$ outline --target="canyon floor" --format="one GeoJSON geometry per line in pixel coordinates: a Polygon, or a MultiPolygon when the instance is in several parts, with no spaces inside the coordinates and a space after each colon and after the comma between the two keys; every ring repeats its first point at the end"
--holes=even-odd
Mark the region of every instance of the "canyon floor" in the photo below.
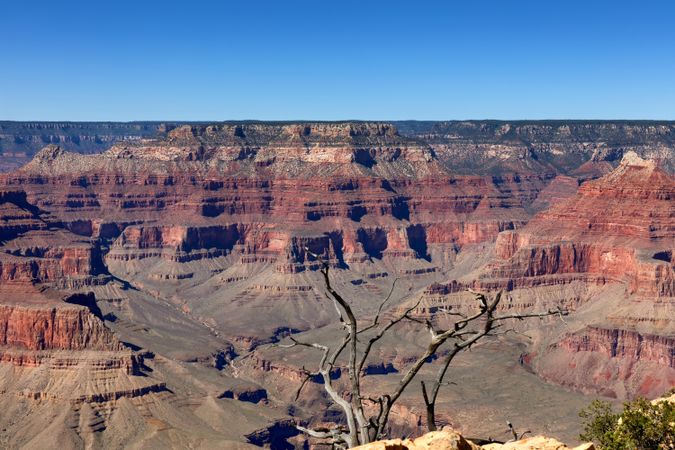
{"type": "MultiPolygon", "coordinates": [[[[470,312],[477,307],[469,288],[491,294],[504,290],[500,312],[525,313],[564,308],[571,314],[510,322],[512,333],[487,339],[460,356],[451,367],[437,407],[440,425],[450,425],[468,437],[508,439],[507,420],[517,428],[575,443],[580,429],[578,411],[598,396],[617,402],[637,396],[658,397],[675,385],[675,152],[673,123],[510,123],[488,122],[432,123],[253,123],[114,126],[82,154],[51,143],[36,153],[33,147],[47,138],[23,137],[27,157],[0,175],[0,408],[0,445],[4,448],[44,448],[57,440],[61,448],[289,448],[310,445],[293,423],[317,425],[344,421],[316,379],[309,382],[297,400],[294,393],[320,357],[313,349],[281,348],[290,338],[334,346],[342,334],[333,305],[328,301],[317,255],[329,264],[332,283],[365,322],[371,320],[382,300],[391,293],[383,318],[412,307],[415,319],[451,324],[450,311],[470,312]]],[[[363,384],[369,393],[391,390],[428,342],[428,331],[416,321],[395,326],[366,362],[363,384]]],[[[415,381],[392,412],[391,435],[420,435],[425,429],[422,395],[415,381]]],[[[54,125],[48,142],[87,142],[86,135],[64,134],[54,125]]],[[[438,369],[438,362],[429,362],[420,375],[428,381],[438,369]]],[[[36,128],[3,124],[5,131],[36,128]]],[[[335,382],[346,389],[344,371],[335,382]]]]}

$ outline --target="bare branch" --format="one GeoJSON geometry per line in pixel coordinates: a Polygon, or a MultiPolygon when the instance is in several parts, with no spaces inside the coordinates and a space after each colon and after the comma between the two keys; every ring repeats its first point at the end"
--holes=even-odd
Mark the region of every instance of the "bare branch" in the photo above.
{"type": "Polygon", "coordinates": [[[387,296],[379,303],[378,309],[372,323],[368,326],[358,331],[358,333],[362,333],[367,331],[377,326],[378,325],[380,316],[383,310],[384,305],[388,302],[392,295],[394,291],[396,284],[399,280],[399,278],[395,278],[393,282],[389,292],[387,296]]]}
{"type": "Polygon", "coordinates": [[[494,331],[504,326],[503,322],[509,319],[515,319],[522,320],[533,317],[544,317],[557,314],[566,315],[568,311],[560,309],[543,312],[505,315],[499,316],[494,315],[503,295],[502,291],[497,293],[493,301],[489,301],[486,295],[469,289],[479,303],[479,312],[454,324],[454,329],[441,334],[438,338],[449,337],[460,341],[455,343],[453,348],[445,357],[444,361],[437,374],[431,394],[429,395],[424,387],[423,395],[427,410],[428,425],[430,429],[435,429],[435,405],[440,388],[449,366],[456,355],[465,350],[469,350],[474,344],[484,337],[505,334],[514,330],[508,329],[502,332],[494,331]],[[470,330],[458,332],[479,319],[485,319],[483,326],[478,330],[470,330]],[[467,340],[467,336],[473,336],[467,340]]]}
{"type": "Polygon", "coordinates": [[[569,311],[561,308],[556,308],[558,309],[540,312],[532,313],[513,314],[501,316],[494,317],[493,320],[494,322],[506,320],[511,319],[523,320],[527,318],[541,318],[549,316],[558,315],[561,317],[569,315],[569,311]]]}
{"type": "Polygon", "coordinates": [[[408,317],[411,312],[418,307],[421,302],[420,298],[414,305],[407,309],[399,316],[393,319],[385,326],[374,336],[370,338],[363,352],[357,368],[359,374],[360,374],[367,359],[372,349],[373,345],[383,337],[388,330],[408,317]]]}
{"type": "Polygon", "coordinates": [[[296,424],[295,428],[304,433],[312,437],[319,439],[331,439],[333,444],[346,444],[348,443],[347,439],[348,435],[337,428],[331,429],[312,429],[301,426],[296,424]]]}
{"type": "Polygon", "coordinates": [[[522,433],[518,434],[511,422],[507,420],[507,425],[509,429],[508,431],[512,434],[513,438],[506,442],[512,442],[520,440],[527,434],[532,432],[529,430],[523,431],[522,433]]]}
{"type": "Polygon", "coordinates": [[[294,401],[298,400],[303,389],[309,380],[310,381],[313,376],[316,376],[320,374],[318,373],[313,373],[306,370],[304,370],[305,373],[305,377],[296,391],[296,393],[294,397],[294,401]]]}

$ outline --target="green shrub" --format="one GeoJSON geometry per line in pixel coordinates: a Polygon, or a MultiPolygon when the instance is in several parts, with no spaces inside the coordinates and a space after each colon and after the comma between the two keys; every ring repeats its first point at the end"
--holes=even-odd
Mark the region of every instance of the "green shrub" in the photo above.
{"type": "Polygon", "coordinates": [[[665,401],[654,404],[641,398],[624,404],[623,411],[619,413],[614,413],[609,402],[595,400],[579,414],[583,421],[584,432],[579,437],[585,441],[594,441],[602,450],[654,450],[675,449],[675,404],[665,401]]]}

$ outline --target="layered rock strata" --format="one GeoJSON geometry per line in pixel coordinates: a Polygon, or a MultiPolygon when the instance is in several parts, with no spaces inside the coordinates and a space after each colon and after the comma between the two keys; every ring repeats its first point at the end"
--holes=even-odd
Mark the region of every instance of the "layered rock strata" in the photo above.
{"type": "MultiPolygon", "coordinates": [[[[93,391],[74,385],[72,394],[86,403],[153,397],[161,406],[180,397],[176,392],[201,392],[206,401],[184,407],[190,423],[196,410],[215,429],[231,401],[250,413],[245,419],[263,433],[241,426],[262,442],[292,414],[310,420],[340,420],[332,411],[317,419],[307,411],[321,401],[320,385],[309,384],[315,397],[296,410],[290,390],[303,381],[308,355],[269,358],[262,345],[304,331],[317,340],[334,338],[334,310],[324,296],[319,257],[331,265],[332,281],[366,318],[393,287],[388,314],[423,297],[415,315],[441,321],[449,307],[461,310],[475,306],[466,288],[509,291],[500,311],[526,311],[563,305],[573,312],[563,325],[553,320],[516,327],[533,335],[533,345],[523,350],[521,371],[531,367],[546,380],[575,389],[620,397],[655,393],[671,380],[673,335],[673,182],[669,172],[628,152],[574,144],[570,152],[557,148],[568,144],[555,130],[556,145],[545,147],[535,131],[517,131],[519,142],[509,142],[512,131],[505,129],[502,141],[481,142],[476,151],[459,152],[470,143],[438,144],[436,137],[406,136],[389,123],[343,123],[187,125],[164,129],[165,137],[119,142],[100,155],[82,155],[50,144],[22,169],[0,176],[0,277],[5,300],[0,303],[1,366],[36,370],[43,378],[27,391],[32,399],[52,395],[38,389],[46,372],[72,364],[83,381],[104,367],[107,374],[93,391]],[[223,368],[248,383],[221,387],[223,368]],[[36,301],[46,292],[56,293],[48,302],[36,301]],[[262,425],[258,417],[274,418],[273,425],[262,425]],[[143,363],[140,353],[160,355],[143,363]],[[628,154],[614,171],[615,156],[628,154]],[[485,166],[470,175],[475,164],[485,166]]],[[[393,340],[391,351],[379,350],[382,361],[372,361],[364,369],[368,379],[391,380],[414,359],[413,334],[393,340]]],[[[420,422],[420,413],[404,401],[396,410],[404,422],[420,422]]],[[[162,416],[174,431],[181,421],[162,416]]]]}

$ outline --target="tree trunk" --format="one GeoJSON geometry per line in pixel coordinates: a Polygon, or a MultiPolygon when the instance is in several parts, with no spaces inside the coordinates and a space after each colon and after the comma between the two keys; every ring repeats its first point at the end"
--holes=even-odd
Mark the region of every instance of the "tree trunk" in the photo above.
{"type": "Polygon", "coordinates": [[[421,381],[422,392],[424,401],[426,406],[427,426],[429,432],[438,430],[437,429],[435,418],[435,401],[430,401],[424,381],[421,381]]]}
{"type": "Polygon", "coordinates": [[[426,407],[427,413],[427,426],[429,431],[436,431],[437,429],[435,421],[435,406],[432,402],[432,404],[428,404],[426,407]]]}

